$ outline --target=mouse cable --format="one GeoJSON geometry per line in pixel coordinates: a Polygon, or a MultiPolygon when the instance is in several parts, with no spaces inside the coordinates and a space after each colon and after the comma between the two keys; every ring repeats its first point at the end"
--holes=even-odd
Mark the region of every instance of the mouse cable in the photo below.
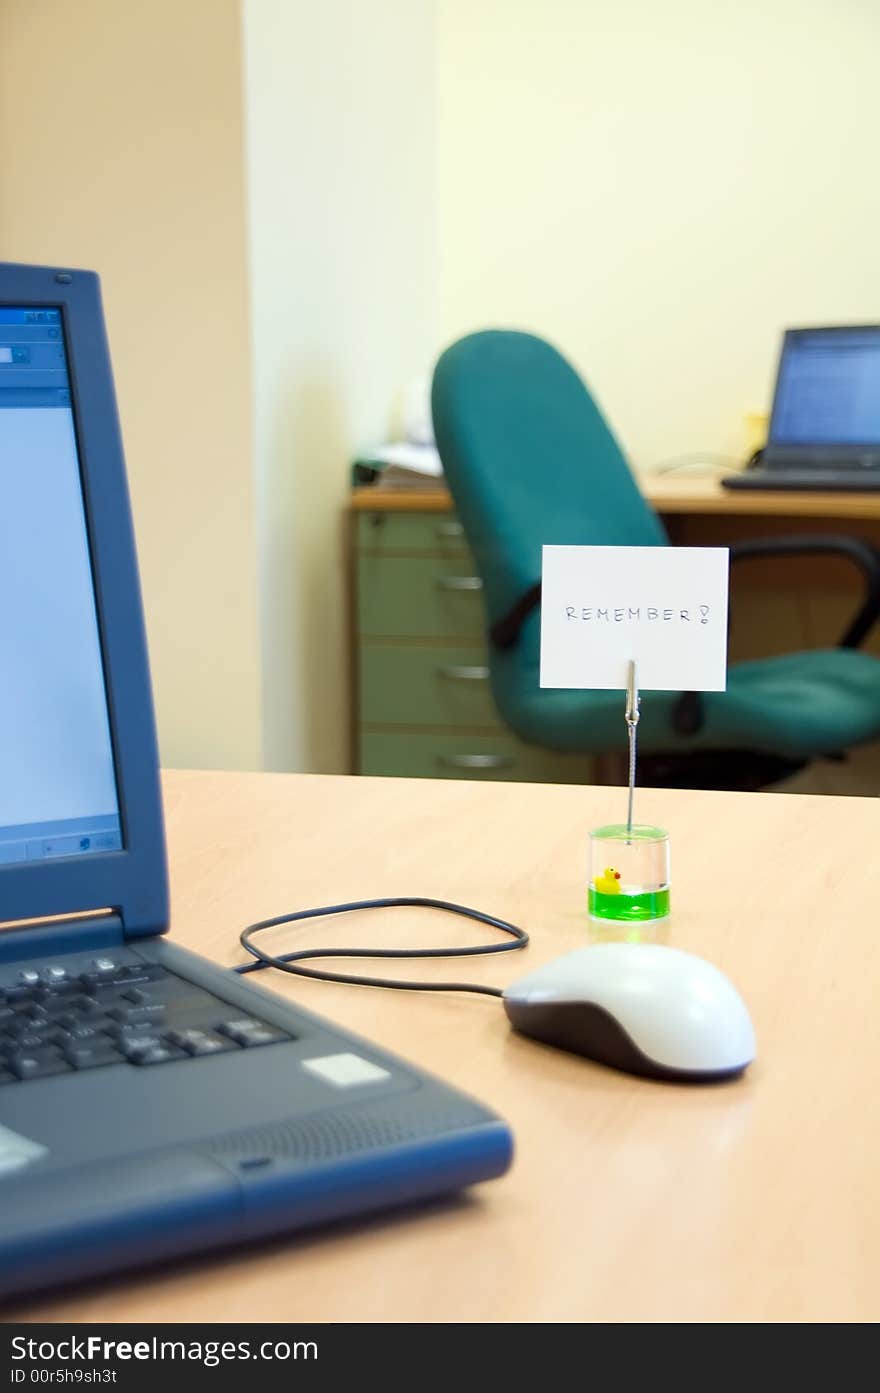
{"type": "Polygon", "coordinates": [[[437,983],[389,979],[338,973],[298,965],[305,959],[333,957],[396,958],[424,958],[469,956],[518,950],[527,947],[529,936],[523,929],[485,913],[450,902],[418,897],[398,897],[353,902],[294,912],[250,925],[240,933],[240,942],[256,961],[237,966],[233,971],[243,974],[269,967],[297,975],[331,982],[418,991],[445,991],[468,992],[501,997],[503,992],[495,987],[455,982],[437,983]],[[509,935],[515,941],[454,948],[435,948],[406,950],[387,949],[314,948],[278,955],[268,953],[253,942],[254,936],[262,931],[288,923],[366,909],[398,906],[434,908],[461,915],[496,928],[509,935]]]}

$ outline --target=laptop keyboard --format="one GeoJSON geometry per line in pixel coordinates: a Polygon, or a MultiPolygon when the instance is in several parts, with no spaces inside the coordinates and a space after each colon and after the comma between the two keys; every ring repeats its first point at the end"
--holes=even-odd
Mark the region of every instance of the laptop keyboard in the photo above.
{"type": "Polygon", "coordinates": [[[721,481],[724,488],[750,490],[764,489],[770,491],[778,490],[848,492],[874,492],[880,489],[880,470],[822,470],[815,468],[804,470],[774,468],[763,470],[747,470],[740,474],[725,476],[721,481]]]}
{"type": "Polygon", "coordinates": [[[120,964],[108,956],[96,958],[87,971],[70,972],[61,964],[20,971],[17,983],[0,988],[0,1086],[119,1063],[145,1067],[188,1057],[200,1057],[262,1046],[293,1038],[291,1034],[244,1012],[156,963],[120,964]]]}

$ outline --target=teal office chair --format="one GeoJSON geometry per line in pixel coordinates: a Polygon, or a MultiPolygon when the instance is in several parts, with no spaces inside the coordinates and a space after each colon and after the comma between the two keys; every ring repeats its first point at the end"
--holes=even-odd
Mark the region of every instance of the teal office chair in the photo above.
{"type": "MultiPolygon", "coordinates": [[[[549,343],[525,333],[486,330],[452,344],[436,364],[432,393],[434,428],[445,475],[483,582],[488,617],[491,683],[495,703],[504,722],[525,741],[553,750],[602,754],[624,748],[623,698],[619,692],[541,689],[539,685],[539,621],[542,544],[668,545],[661,523],[639,491],[614,437],[579,375],[549,343]]],[[[730,547],[733,566],[757,557],[831,553],[846,557],[863,571],[866,599],[836,649],[795,653],[731,665],[725,693],[646,694],[639,729],[641,780],[683,787],[760,788],[783,778],[817,756],[840,758],[846,749],[880,736],[880,661],[857,650],[880,611],[880,556],[868,543],[849,537],[809,536],[740,543],[730,547]]]]}

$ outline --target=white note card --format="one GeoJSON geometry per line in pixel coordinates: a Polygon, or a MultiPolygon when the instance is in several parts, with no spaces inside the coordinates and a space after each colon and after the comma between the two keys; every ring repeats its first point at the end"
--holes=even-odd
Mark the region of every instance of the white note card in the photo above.
{"type": "Polygon", "coordinates": [[[726,688],[729,553],[727,548],[568,546],[543,546],[540,685],[547,688],[625,689],[630,659],[637,663],[637,686],[643,690],[714,691],[726,688]]]}

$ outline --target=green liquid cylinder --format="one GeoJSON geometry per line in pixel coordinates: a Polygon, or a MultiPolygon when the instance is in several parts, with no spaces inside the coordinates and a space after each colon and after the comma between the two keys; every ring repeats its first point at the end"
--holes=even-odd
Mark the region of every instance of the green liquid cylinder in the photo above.
{"type": "Polygon", "coordinates": [[[668,887],[632,894],[621,892],[614,894],[599,892],[592,883],[588,889],[588,905],[590,914],[595,918],[628,922],[641,922],[663,918],[669,914],[670,902],[670,892],[668,887]]]}
{"type": "Polygon", "coordinates": [[[605,825],[591,831],[588,862],[588,909],[592,920],[611,924],[642,925],[667,918],[670,912],[670,866],[668,833],[662,828],[634,823],[605,825]]]}

